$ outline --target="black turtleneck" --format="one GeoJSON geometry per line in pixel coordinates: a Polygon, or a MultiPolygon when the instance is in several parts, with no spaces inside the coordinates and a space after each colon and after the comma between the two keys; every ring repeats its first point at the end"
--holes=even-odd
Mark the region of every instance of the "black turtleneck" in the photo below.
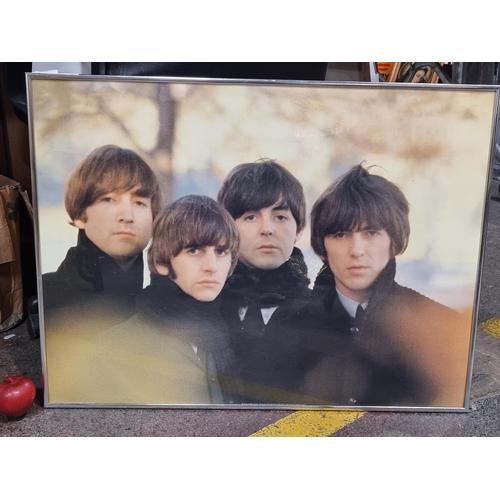
{"type": "Polygon", "coordinates": [[[137,312],[156,322],[166,326],[169,332],[185,341],[192,343],[206,352],[212,352],[224,350],[229,347],[229,339],[227,327],[219,311],[220,300],[218,297],[213,301],[200,301],[187,294],[172,280],[167,275],[151,274],[151,284],[140,293],[136,300],[137,312]]]}
{"type": "Polygon", "coordinates": [[[135,313],[135,297],[143,288],[143,262],[142,253],[137,255],[127,271],[123,270],[116,261],[97,247],[86,235],[84,230],[79,230],[77,246],[70,248],[65,258],[56,272],[47,273],[42,276],[43,288],[43,304],[46,320],[52,326],[55,321],[68,328],[77,323],[84,326],[88,322],[88,328],[102,330],[128,318],[135,313]]]}
{"type": "Polygon", "coordinates": [[[219,383],[224,393],[225,401],[233,400],[239,389],[236,381],[238,377],[238,368],[234,354],[231,348],[229,334],[226,324],[222,317],[219,308],[221,299],[217,298],[213,301],[199,301],[186,293],[172,280],[167,276],[151,274],[151,284],[147,287],[137,296],[136,305],[139,317],[144,318],[144,325],[151,321],[168,335],[193,345],[206,356],[203,356],[215,365],[206,367],[207,371],[213,371],[219,378],[219,383]],[[227,375],[223,380],[220,375],[227,375]]]}
{"type": "Polygon", "coordinates": [[[69,250],[66,258],[59,267],[57,272],[65,273],[73,277],[75,287],[77,283],[77,276],[82,280],[90,284],[96,292],[103,292],[110,295],[124,296],[135,295],[142,289],[143,279],[143,264],[142,253],[134,257],[130,267],[125,272],[116,261],[96,246],[87,236],[84,230],[79,229],[78,244],[69,250]]]}

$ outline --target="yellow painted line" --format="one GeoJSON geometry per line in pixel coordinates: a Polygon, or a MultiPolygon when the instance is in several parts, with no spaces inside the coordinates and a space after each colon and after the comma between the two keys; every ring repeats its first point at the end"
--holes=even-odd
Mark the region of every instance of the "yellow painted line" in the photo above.
{"type": "Polygon", "coordinates": [[[250,435],[250,437],[325,437],[330,435],[363,416],[368,412],[354,411],[338,411],[334,410],[325,412],[316,410],[314,411],[297,411],[269,425],[250,435]]]}
{"type": "Polygon", "coordinates": [[[479,325],[484,331],[493,336],[497,338],[500,338],[500,318],[496,317],[483,322],[479,325]]]}

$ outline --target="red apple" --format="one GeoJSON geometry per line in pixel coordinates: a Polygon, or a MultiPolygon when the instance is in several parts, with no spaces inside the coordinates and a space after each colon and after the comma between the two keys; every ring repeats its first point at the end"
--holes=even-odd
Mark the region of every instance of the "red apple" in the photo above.
{"type": "Polygon", "coordinates": [[[34,400],[36,393],[36,387],[34,383],[29,377],[23,376],[7,376],[0,384],[0,412],[4,414],[8,417],[21,417],[29,410],[34,400]]]}

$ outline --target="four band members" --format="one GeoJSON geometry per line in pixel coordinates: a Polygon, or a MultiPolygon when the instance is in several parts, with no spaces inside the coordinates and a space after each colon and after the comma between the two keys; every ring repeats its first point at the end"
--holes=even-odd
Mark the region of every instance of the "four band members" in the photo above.
{"type": "Polygon", "coordinates": [[[185,195],[162,209],[160,191],[154,173],[135,152],[107,145],[89,154],[67,182],[65,203],[72,224],[79,228],[79,244],[71,250],[57,271],[43,276],[45,319],[50,401],[113,404],[319,404],[343,406],[463,406],[468,360],[470,319],[396,283],[396,257],[405,251],[410,237],[408,200],[396,185],[358,164],[337,180],[318,198],[311,212],[311,245],[324,264],[313,285],[309,281],[305,259],[296,245],[306,226],[306,205],[301,183],[284,167],[272,159],[237,165],[222,183],[217,202],[205,196],[185,195]],[[142,253],[152,238],[147,257],[152,284],[142,289],[142,253]]]}

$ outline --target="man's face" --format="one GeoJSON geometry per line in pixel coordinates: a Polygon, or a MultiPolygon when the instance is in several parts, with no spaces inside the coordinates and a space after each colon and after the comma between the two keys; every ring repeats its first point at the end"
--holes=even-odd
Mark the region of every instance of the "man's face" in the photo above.
{"type": "Polygon", "coordinates": [[[391,257],[391,240],[385,230],[378,230],[365,229],[356,231],[339,233],[325,237],[324,241],[327,254],[327,261],[335,277],[337,287],[342,294],[361,303],[365,302],[370,299],[371,292],[370,288],[381,272],[386,266],[391,257]]]}
{"type": "Polygon", "coordinates": [[[99,248],[123,266],[133,257],[144,250],[151,238],[152,224],[151,199],[137,195],[137,188],[124,192],[112,192],[102,196],[86,209],[82,218],[74,221],[76,227],[84,230],[88,238],[99,248]]]}
{"type": "MultiPolygon", "coordinates": [[[[206,302],[212,301],[218,296],[224,285],[231,267],[231,255],[229,250],[214,246],[196,248],[185,248],[176,256],[171,259],[170,263],[175,273],[176,277],[174,281],[184,292],[199,301],[206,302]]],[[[156,268],[159,273],[163,275],[168,275],[169,271],[167,266],[157,264],[156,268]]]]}
{"type": "Polygon", "coordinates": [[[250,267],[267,270],[276,269],[288,260],[293,250],[294,245],[300,237],[303,232],[297,233],[297,223],[289,209],[280,208],[281,203],[279,202],[269,207],[254,211],[248,211],[235,220],[240,236],[239,260],[250,267]]]}

